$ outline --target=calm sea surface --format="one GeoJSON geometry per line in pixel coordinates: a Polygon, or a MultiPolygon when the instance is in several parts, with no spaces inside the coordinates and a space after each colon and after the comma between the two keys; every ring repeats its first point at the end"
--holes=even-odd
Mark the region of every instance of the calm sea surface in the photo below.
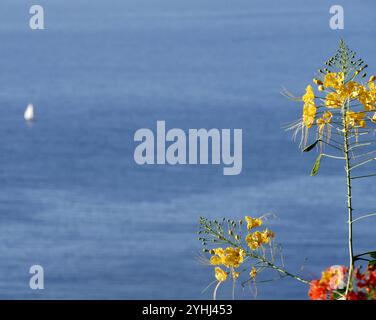
{"type": "MultiPolygon", "coordinates": [[[[321,64],[335,51],[339,37],[344,37],[376,71],[375,1],[340,1],[345,7],[345,31],[333,31],[328,27],[329,7],[328,1],[252,1],[198,0],[182,1],[164,0],[104,1],[72,0],[38,1],[45,9],[46,31],[31,31],[28,26],[30,1],[1,0],[0,10],[0,298],[39,298],[190,299],[211,298],[211,291],[201,292],[213,279],[213,270],[199,262],[200,245],[196,238],[198,216],[214,218],[259,215],[270,212],[279,216],[271,225],[283,245],[286,267],[310,279],[318,276],[321,270],[330,265],[347,263],[346,226],[342,164],[325,160],[319,176],[312,178],[308,176],[316,154],[302,155],[282,126],[300,115],[301,108],[278,94],[284,86],[300,95],[321,64]],[[140,128],[155,129],[157,120],[165,120],[168,128],[243,128],[243,172],[237,176],[223,176],[221,166],[137,166],[133,159],[133,133],[140,128]],[[34,264],[43,265],[45,272],[45,291],[29,290],[29,267],[34,264]],[[29,125],[23,120],[23,112],[28,102],[35,103],[36,121],[29,125]]],[[[290,280],[259,285],[257,298],[280,299],[305,299],[307,288],[290,280]]],[[[355,184],[355,214],[373,212],[375,207],[375,181],[355,184]]],[[[375,250],[375,219],[356,224],[356,251],[375,250]]],[[[218,293],[218,298],[231,298],[231,289],[223,286],[218,293]]],[[[249,289],[238,289],[237,298],[252,298],[249,289]]]]}

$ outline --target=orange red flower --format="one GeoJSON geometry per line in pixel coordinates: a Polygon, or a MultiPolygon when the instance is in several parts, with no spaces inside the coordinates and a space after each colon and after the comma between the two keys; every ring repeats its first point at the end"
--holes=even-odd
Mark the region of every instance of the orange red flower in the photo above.
{"type": "Polygon", "coordinates": [[[325,270],[322,274],[321,279],[311,281],[308,295],[311,300],[336,300],[340,299],[353,300],[376,300],[376,265],[369,265],[366,271],[362,273],[360,268],[356,269],[354,273],[351,290],[346,294],[346,287],[348,275],[348,270],[343,266],[333,266],[325,270]]]}

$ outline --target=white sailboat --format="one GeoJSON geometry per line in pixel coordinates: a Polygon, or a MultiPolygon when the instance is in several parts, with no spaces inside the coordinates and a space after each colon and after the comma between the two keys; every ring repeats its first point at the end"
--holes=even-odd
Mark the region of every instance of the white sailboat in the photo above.
{"type": "Polygon", "coordinates": [[[24,119],[27,121],[32,121],[34,118],[34,108],[33,104],[28,104],[28,105],[24,113],[24,119]]]}

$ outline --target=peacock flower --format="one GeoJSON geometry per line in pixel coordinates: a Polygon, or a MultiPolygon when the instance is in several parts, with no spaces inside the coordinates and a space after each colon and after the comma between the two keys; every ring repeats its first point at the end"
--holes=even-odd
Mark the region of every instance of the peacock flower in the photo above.
{"type": "Polygon", "coordinates": [[[359,93],[358,98],[358,99],[363,106],[365,111],[371,111],[376,109],[375,107],[376,101],[376,88],[375,83],[371,82],[367,84],[369,89],[368,91],[367,88],[363,86],[359,93]]]}
{"type": "Polygon", "coordinates": [[[364,87],[360,84],[354,81],[350,81],[344,86],[343,90],[340,93],[342,100],[344,100],[348,98],[352,99],[356,99],[361,93],[364,87]]]}
{"type": "Polygon", "coordinates": [[[257,250],[261,245],[266,244],[270,243],[270,239],[275,237],[274,233],[271,230],[267,229],[263,230],[265,231],[259,232],[261,231],[256,231],[247,235],[245,239],[247,244],[251,250],[257,250]]]}
{"type": "Polygon", "coordinates": [[[247,227],[248,231],[249,231],[254,228],[258,227],[262,225],[262,219],[258,218],[253,218],[249,216],[245,216],[245,219],[247,223],[247,227]]]}
{"type": "Polygon", "coordinates": [[[372,81],[373,82],[368,82],[368,87],[370,92],[373,97],[374,97],[374,96],[376,93],[376,86],[374,82],[372,81]]]}
{"type": "Polygon", "coordinates": [[[254,267],[252,267],[250,272],[249,275],[251,279],[257,278],[256,277],[257,273],[257,269],[254,267]]]}
{"type": "Polygon", "coordinates": [[[341,290],[346,287],[347,277],[347,270],[345,266],[334,265],[328,268],[324,271],[322,273],[321,279],[311,281],[310,285],[309,296],[311,300],[322,300],[333,299],[333,295],[336,290],[341,290]]]}
{"type": "Polygon", "coordinates": [[[310,299],[313,300],[326,300],[327,298],[327,290],[326,286],[322,285],[320,282],[320,280],[314,280],[310,282],[310,288],[308,294],[310,299]]]}
{"type": "Polygon", "coordinates": [[[338,265],[332,266],[323,271],[322,274],[321,279],[317,279],[310,282],[309,297],[313,300],[375,300],[376,296],[376,266],[370,264],[364,272],[359,271],[362,268],[356,268],[352,276],[353,278],[351,289],[346,295],[344,294],[348,279],[348,271],[346,267],[338,265]]]}
{"type": "Polygon", "coordinates": [[[332,113],[328,111],[325,111],[321,117],[317,119],[316,123],[318,127],[319,137],[322,138],[324,132],[325,126],[326,125],[328,125],[327,129],[327,137],[329,140],[331,132],[331,128],[329,125],[331,123],[332,117],[332,113]]]}
{"type": "Polygon", "coordinates": [[[329,288],[333,290],[335,290],[342,289],[346,287],[346,274],[347,270],[346,267],[337,265],[335,266],[331,266],[328,270],[327,272],[330,273],[329,288]]]}
{"type": "Polygon", "coordinates": [[[220,282],[225,282],[227,279],[227,273],[219,267],[216,267],[215,270],[215,278],[220,282]]]}
{"type": "Polygon", "coordinates": [[[348,111],[346,115],[346,122],[348,126],[353,127],[358,127],[365,128],[366,124],[365,120],[365,114],[364,112],[360,112],[348,111]]]}
{"type": "Polygon", "coordinates": [[[222,263],[222,259],[218,256],[214,255],[216,256],[212,256],[210,259],[210,264],[214,266],[219,265],[223,264],[222,263]]]}
{"type": "Polygon", "coordinates": [[[246,242],[249,247],[251,250],[255,250],[259,248],[263,243],[263,236],[261,232],[260,231],[256,231],[256,232],[249,234],[246,237],[246,242]]]}
{"type": "Polygon", "coordinates": [[[342,106],[343,102],[343,97],[341,97],[341,95],[336,92],[332,92],[328,93],[325,99],[325,106],[328,108],[339,108],[342,106]]]}
{"type": "Polygon", "coordinates": [[[303,102],[308,103],[313,102],[313,101],[315,97],[313,89],[311,85],[308,85],[306,88],[306,92],[303,96],[302,98],[303,102]]]}
{"type": "Polygon", "coordinates": [[[313,101],[308,103],[305,103],[303,110],[303,125],[308,128],[311,128],[314,123],[315,118],[317,110],[317,108],[313,101]]]}
{"type": "Polygon", "coordinates": [[[344,84],[345,76],[343,72],[336,73],[332,72],[334,73],[329,73],[325,75],[324,82],[324,86],[328,88],[332,88],[336,90],[340,90],[343,88],[344,84]]]}
{"type": "Polygon", "coordinates": [[[322,116],[321,118],[317,119],[317,122],[318,126],[325,126],[323,125],[327,124],[331,123],[332,115],[332,113],[328,111],[325,111],[322,116]]]}
{"type": "Polygon", "coordinates": [[[237,268],[243,263],[245,255],[245,251],[243,249],[237,248],[228,247],[225,251],[225,254],[222,260],[223,260],[223,264],[227,267],[230,267],[237,268]]]}
{"type": "Polygon", "coordinates": [[[233,270],[231,274],[233,279],[233,280],[237,280],[240,275],[240,272],[237,272],[233,270]]]}
{"type": "Polygon", "coordinates": [[[224,254],[224,249],[222,248],[216,248],[214,249],[213,250],[214,254],[215,254],[219,256],[225,255],[224,254]]]}
{"type": "Polygon", "coordinates": [[[263,243],[267,244],[270,243],[270,239],[275,237],[274,233],[270,230],[266,229],[261,233],[261,238],[263,243]]]}
{"type": "Polygon", "coordinates": [[[212,251],[214,255],[210,258],[210,264],[215,266],[219,265],[223,265],[228,268],[237,268],[243,263],[245,255],[245,251],[239,248],[228,247],[225,250],[221,248],[213,249],[212,251]]]}

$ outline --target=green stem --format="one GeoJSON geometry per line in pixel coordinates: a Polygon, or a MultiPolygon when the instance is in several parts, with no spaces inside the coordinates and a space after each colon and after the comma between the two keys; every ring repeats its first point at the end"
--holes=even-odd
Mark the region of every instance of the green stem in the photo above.
{"type": "Polygon", "coordinates": [[[354,267],[353,241],[353,229],[352,225],[353,221],[352,216],[353,216],[352,197],[351,175],[350,168],[349,143],[347,116],[348,106],[344,105],[343,110],[343,116],[344,138],[344,147],[345,167],[347,187],[347,198],[348,220],[348,237],[349,259],[349,264],[348,279],[345,294],[347,296],[351,286],[354,267]]]}
{"type": "Polygon", "coordinates": [[[250,254],[250,256],[259,260],[266,264],[273,269],[286,276],[288,276],[303,283],[307,284],[311,283],[307,280],[303,279],[302,278],[291,273],[279,267],[267,260],[255,254],[250,254]]]}

